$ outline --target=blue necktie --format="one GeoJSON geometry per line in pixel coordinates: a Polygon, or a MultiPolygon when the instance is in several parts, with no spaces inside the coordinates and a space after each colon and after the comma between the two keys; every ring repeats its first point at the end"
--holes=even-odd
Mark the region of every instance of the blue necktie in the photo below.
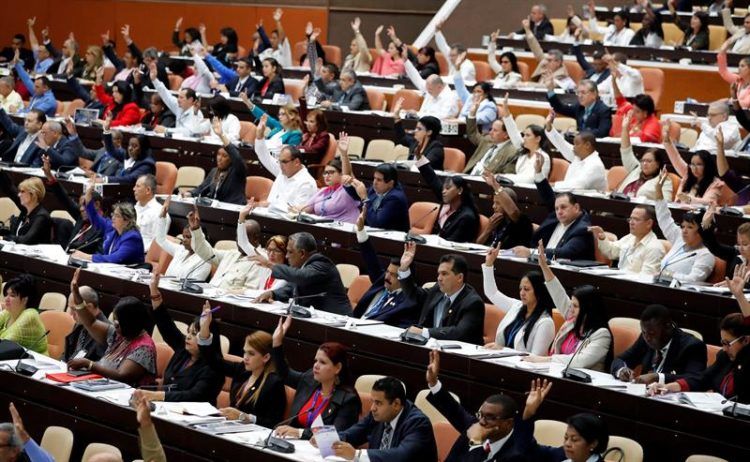
{"type": "Polygon", "coordinates": [[[383,290],[383,292],[374,304],[365,312],[364,317],[367,319],[371,319],[377,316],[383,309],[387,303],[391,303],[395,300],[395,296],[390,294],[387,290],[383,290]]]}
{"type": "Polygon", "coordinates": [[[450,299],[447,295],[443,295],[437,305],[435,309],[434,316],[434,327],[437,328],[442,327],[442,323],[443,315],[445,311],[450,304],[450,299]]]}

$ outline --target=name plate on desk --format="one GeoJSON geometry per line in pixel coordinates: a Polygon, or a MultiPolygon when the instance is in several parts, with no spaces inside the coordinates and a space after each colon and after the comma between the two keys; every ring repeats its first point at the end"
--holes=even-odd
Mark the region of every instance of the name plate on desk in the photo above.
{"type": "Polygon", "coordinates": [[[442,121],[440,135],[458,135],[459,131],[459,125],[457,121],[442,121]]]}

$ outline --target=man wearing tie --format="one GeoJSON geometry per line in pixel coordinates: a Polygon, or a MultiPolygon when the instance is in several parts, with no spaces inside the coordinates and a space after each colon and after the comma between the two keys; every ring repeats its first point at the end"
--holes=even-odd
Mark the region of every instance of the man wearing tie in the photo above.
{"type": "MultiPolygon", "coordinates": [[[[374,383],[371,392],[372,402],[370,413],[349,429],[339,433],[340,441],[333,444],[335,455],[345,459],[363,462],[434,462],[437,458],[437,450],[431,422],[411,401],[406,400],[406,392],[402,381],[392,377],[384,377],[374,383]],[[368,449],[362,450],[354,448],[368,443],[368,449]]],[[[315,444],[314,438],[311,443],[315,444]]]]}
{"type": "Polygon", "coordinates": [[[516,162],[519,152],[511,142],[501,117],[492,122],[491,128],[487,135],[483,135],[478,131],[474,108],[473,107],[466,120],[467,137],[477,148],[467,162],[464,173],[472,175],[482,175],[487,169],[494,174],[511,173],[516,173],[516,162]]]}
{"type": "Polygon", "coordinates": [[[36,166],[41,166],[42,162],[41,155],[41,150],[36,142],[40,131],[46,120],[46,116],[42,110],[32,110],[26,113],[23,127],[15,123],[7,114],[4,109],[0,109],[0,124],[7,133],[14,138],[9,148],[4,151],[1,156],[2,161],[20,163],[36,166]]]}
{"type": "Polygon", "coordinates": [[[409,327],[409,331],[427,338],[431,337],[440,340],[456,340],[479,345],[483,344],[484,302],[474,288],[464,282],[467,271],[467,264],[464,258],[455,254],[443,255],[439,261],[437,284],[429,289],[418,287],[410,270],[415,254],[416,244],[408,241],[405,245],[398,272],[399,281],[406,295],[415,297],[418,305],[422,307],[418,325],[409,327]]]}
{"type": "Polygon", "coordinates": [[[705,368],[707,355],[705,344],[689,333],[682,330],[672,321],[671,316],[667,308],[661,305],[649,305],[642,313],[640,322],[642,334],[633,345],[612,362],[611,371],[614,376],[623,381],[632,381],[647,384],[657,382],[661,384],[670,383],[687,376],[700,374],[705,368]],[[634,370],[639,364],[641,368],[641,376],[636,376],[634,370]]]}
{"type": "Polygon", "coordinates": [[[360,251],[365,263],[368,275],[372,284],[356,305],[352,317],[357,318],[378,320],[391,325],[402,327],[407,327],[414,324],[419,316],[419,306],[415,297],[407,297],[401,287],[398,277],[399,259],[393,257],[385,271],[381,266],[374,248],[364,228],[366,207],[363,207],[357,222],[357,239],[360,245],[360,251]]]}
{"type": "MultiPolygon", "coordinates": [[[[456,401],[438,379],[439,371],[439,354],[437,350],[432,350],[426,376],[430,392],[426,399],[443,415],[460,435],[450,450],[445,462],[524,462],[529,460],[524,454],[524,444],[531,436],[526,433],[533,432],[533,425],[516,425],[516,419],[519,412],[517,403],[507,395],[496,394],[486,398],[476,415],[470,414],[456,401]]],[[[549,390],[549,386],[545,386],[546,390],[545,395],[549,390]]]]}
{"type": "Polygon", "coordinates": [[[220,75],[219,83],[221,84],[218,88],[222,91],[228,92],[230,96],[235,97],[244,92],[248,95],[252,95],[256,93],[259,83],[251,74],[252,68],[252,62],[247,58],[240,58],[234,62],[236,70],[227,67],[218,59],[210,54],[206,54],[203,59],[220,75]]]}

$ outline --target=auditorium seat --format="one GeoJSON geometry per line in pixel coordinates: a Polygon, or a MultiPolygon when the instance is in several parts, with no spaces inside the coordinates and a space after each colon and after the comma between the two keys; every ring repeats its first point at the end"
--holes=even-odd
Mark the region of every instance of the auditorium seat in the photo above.
{"type": "Polygon", "coordinates": [[[364,159],[372,161],[374,160],[389,161],[392,155],[395,143],[391,140],[387,139],[374,139],[369,141],[364,155],[364,159]]]}
{"type": "Polygon", "coordinates": [[[613,356],[618,357],[633,344],[639,337],[641,333],[639,320],[632,318],[611,318],[609,322],[609,326],[613,336],[614,349],[613,356]]]}
{"type": "Polygon", "coordinates": [[[565,60],[564,63],[569,77],[577,83],[585,77],[585,71],[581,67],[576,61],[571,61],[565,60]]]}
{"type": "Polygon", "coordinates": [[[74,99],[67,104],[62,114],[61,113],[62,117],[70,117],[74,116],[76,109],[80,109],[85,107],[85,102],[80,99],[74,99]]]}
{"type": "Polygon", "coordinates": [[[63,210],[54,210],[50,212],[50,217],[54,219],[55,218],[59,219],[66,220],[74,224],[75,220],[67,211],[63,210]]]}
{"type": "Polygon", "coordinates": [[[65,338],[74,328],[75,322],[72,316],[66,312],[60,311],[42,311],[39,316],[44,328],[50,332],[47,338],[49,356],[55,359],[59,359],[63,354],[65,347],[65,338]]]}
{"type": "Polygon", "coordinates": [[[564,436],[567,429],[567,423],[555,420],[539,419],[534,422],[534,437],[540,445],[543,445],[557,447],[562,446],[564,442],[564,436]]]}
{"type": "Polygon", "coordinates": [[[284,419],[288,419],[290,416],[291,407],[296,391],[295,389],[289,386],[285,385],[286,404],[284,414],[284,419]]]}
{"type": "Polygon", "coordinates": [[[180,88],[183,81],[184,80],[182,76],[175,74],[169,74],[168,76],[169,88],[172,91],[178,91],[180,88]]]}
{"type": "Polygon", "coordinates": [[[664,33],[664,43],[666,44],[674,42],[675,43],[682,43],[684,37],[684,33],[678,26],[673,23],[669,22],[662,22],[662,29],[664,33]]]}
{"type": "Polygon", "coordinates": [[[433,202],[419,202],[413,202],[409,209],[410,232],[417,234],[431,234],[436,220],[438,216],[438,204],[433,202]],[[430,212],[433,208],[434,210],[430,212]]]}
{"type": "Polygon", "coordinates": [[[218,251],[222,251],[235,250],[238,248],[235,240],[218,240],[214,245],[214,249],[218,251]]]}
{"type": "Polygon", "coordinates": [[[285,93],[289,99],[288,102],[290,104],[294,104],[299,101],[300,97],[304,96],[305,87],[302,81],[297,81],[285,80],[284,83],[285,93]]]}
{"type": "Polygon", "coordinates": [[[622,166],[611,166],[607,172],[608,192],[615,191],[617,188],[628,175],[628,171],[622,166]]]}
{"type": "Polygon", "coordinates": [[[730,462],[725,459],[713,456],[707,455],[692,455],[687,458],[685,462],[730,462]]]}
{"type": "Polygon", "coordinates": [[[444,462],[447,458],[452,447],[460,435],[448,422],[434,422],[432,425],[434,435],[436,442],[438,453],[438,462],[444,462]]]}
{"type": "Polygon", "coordinates": [[[444,147],[444,155],[443,170],[446,172],[462,173],[464,169],[466,162],[466,156],[460,149],[448,147],[444,147]]]}
{"type": "Polygon", "coordinates": [[[418,111],[421,107],[423,101],[423,97],[417,90],[405,89],[400,89],[394,94],[393,99],[393,105],[399,98],[403,98],[404,100],[401,107],[402,110],[411,110],[418,111]]]}
{"type": "Polygon", "coordinates": [[[301,57],[307,53],[308,41],[300,41],[293,44],[292,51],[292,56],[293,60],[292,64],[296,66],[299,65],[301,57]]]}
{"type": "Polygon", "coordinates": [[[550,18],[549,20],[553,27],[553,31],[554,35],[562,35],[567,27],[567,18],[550,18]]]}
{"type": "Polygon", "coordinates": [[[689,148],[692,148],[695,144],[698,137],[698,133],[695,129],[686,127],[681,129],[679,140],[679,143],[684,145],[689,148]]]}
{"type": "Polygon", "coordinates": [[[256,176],[247,176],[245,192],[247,200],[254,198],[256,202],[261,202],[267,200],[267,199],[274,181],[266,177],[256,176]]]}
{"type": "Polygon", "coordinates": [[[175,188],[180,189],[185,188],[186,191],[191,190],[201,184],[205,177],[206,172],[203,168],[194,166],[181,166],[178,170],[175,188]]]}
{"type": "Polygon", "coordinates": [[[530,125],[534,124],[544,128],[545,122],[545,117],[541,115],[537,114],[521,114],[514,118],[518,129],[521,133],[524,130],[530,125]]]}
{"type": "Polygon", "coordinates": [[[729,186],[725,184],[721,189],[720,196],[717,203],[721,206],[731,206],[735,204],[736,195],[729,186]]]}
{"type": "MultiPolygon", "coordinates": [[[[414,401],[415,406],[423,412],[433,424],[437,422],[448,422],[448,419],[435,408],[432,404],[427,401],[427,397],[430,393],[430,389],[422,389],[417,394],[414,401]]],[[[454,393],[450,391],[450,394],[456,402],[461,403],[460,398],[454,393]]]]}
{"type": "Polygon", "coordinates": [[[483,338],[484,344],[490,343],[495,341],[497,328],[505,315],[505,312],[493,304],[485,303],[485,310],[483,334],[483,338]]]}
{"type": "Polygon", "coordinates": [[[372,401],[371,393],[359,392],[358,393],[361,403],[361,408],[359,417],[362,418],[364,417],[371,411],[372,401]]]}
{"type": "Polygon", "coordinates": [[[358,266],[351,264],[344,263],[340,263],[335,265],[343,282],[344,287],[348,289],[351,285],[355,278],[359,276],[360,271],[358,266]]]}
{"type": "Polygon", "coordinates": [[[557,131],[561,133],[565,133],[569,131],[577,131],[577,122],[575,119],[568,117],[556,117],[553,122],[553,126],[557,131]]]}
{"type": "Polygon", "coordinates": [[[41,448],[48,452],[53,458],[55,462],[69,462],[74,442],[74,436],[72,431],[67,428],[59,426],[48,426],[45,430],[40,443],[41,448]]]}
{"type": "Polygon", "coordinates": [[[247,121],[240,121],[240,131],[239,136],[241,141],[248,143],[254,144],[256,137],[256,133],[257,129],[256,125],[251,122],[247,121]]]}
{"type": "Polygon", "coordinates": [[[89,462],[89,459],[98,454],[107,453],[111,454],[118,458],[122,461],[122,454],[120,450],[116,447],[108,444],[94,442],[89,444],[84,451],[81,462],[89,462]]]}
{"type": "Polygon", "coordinates": [[[5,227],[9,227],[10,223],[10,217],[15,215],[16,216],[20,216],[20,211],[13,201],[8,197],[0,197],[0,221],[5,227]]]}
{"type": "Polygon", "coordinates": [[[522,77],[522,81],[529,81],[531,75],[529,66],[527,63],[520,61],[517,62],[520,73],[522,77]]]}
{"type": "Polygon", "coordinates": [[[157,379],[163,379],[166,368],[169,362],[174,354],[174,350],[166,343],[162,341],[154,342],[156,349],[156,375],[157,379]]]}
{"type": "Polygon", "coordinates": [[[329,133],[329,143],[326,151],[320,160],[316,163],[307,164],[307,168],[309,172],[316,180],[319,187],[325,186],[323,179],[323,172],[325,167],[330,161],[334,159],[337,152],[337,147],[338,145],[335,136],[331,133],[329,133]]]}
{"type": "Polygon", "coordinates": [[[237,59],[240,59],[248,57],[248,50],[244,47],[238,44],[237,59]]]}
{"type": "Polygon", "coordinates": [[[709,50],[718,50],[721,46],[726,40],[727,36],[727,30],[723,26],[719,25],[709,25],[709,50]]]}
{"type": "Polygon", "coordinates": [[[157,186],[156,190],[156,194],[171,194],[175,187],[177,176],[177,168],[175,164],[171,162],[157,161],[156,164],[156,174],[155,174],[157,186]]]}
{"type": "Polygon", "coordinates": [[[708,283],[715,284],[721,282],[725,280],[727,264],[726,261],[720,258],[716,257],[713,271],[709,276],[707,280],[708,283]]]}
{"type": "Polygon", "coordinates": [[[480,82],[491,81],[494,77],[494,73],[492,69],[489,64],[485,61],[472,61],[475,67],[476,75],[476,82],[480,82]]]}
{"type": "Polygon", "coordinates": [[[362,157],[364,153],[365,140],[361,137],[357,136],[349,135],[349,144],[348,148],[347,153],[350,157],[362,157]]]}
{"type": "Polygon", "coordinates": [[[364,374],[357,377],[354,387],[357,392],[364,393],[370,393],[372,389],[373,384],[378,380],[387,376],[383,375],[375,374],[364,374]]]}
{"type": "Polygon", "coordinates": [[[322,47],[325,52],[325,58],[326,62],[335,64],[340,68],[342,64],[342,51],[340,47],[333,45],[322,45],[322,47]]]}
{"type": "Polygon", "coordinates": [[[563,159],[555,158],[551,158],[551,168],[549,178],[549,182],[552,183],[564,180],[565,176],[570,165],[570,163],[563,159]]]}
{"type": "Polygon", "coordinates": [[[38,305],[38,311],[45,311],[49,310],[54,311],[65,311],[67,304],[67,298],[64,294],[56,292],[45,292],[42,296],[38,305]]]}
{"type": "Polygon", "coordinates": [[[673,197],[672,200],[675,200],[681,179],[680,178],[676,173],[670,172],[669,171],[668,176],[672,184],[673,197]]]}
{"type": "Polygon", "coordinates": [[[707,350],[707,367],[709,367],[714,364],[717,354],[722,350],[721,346],[706,344],[707,350]]]}
{"type": "Polygon", "coordinates": [[[611,435],[609,439],[608,449],[615,448],[619,448],[623,456],[622,458],[617,458],[616,455],[618,451],[608,454],[606,461],[635,462],[643,462],[643,449],[641,445],[632,439],[620,436],[611,435]]]}
{"type": "Polygon", "coordinates": [[[663,89],[665,77],[663,69],[653,68],[641,68],[638,69],[642,76],[645,94],[649,95],[653,99],[655,107],[659,110],[659,104],[663,89]]]}
{"type": "Polygon", "coordinates": [[[407,160],[409,155],[409,147],[399,144],[395,145],[392,151],[392,161],[407,160]]]}
{"type": "Polygon", "coordinates": [[[486,216],[482,214],[479,214],[479,232],[478,230],[477,238],[490,227],[490,219],[486,216]]]}
{"type": "Polygon", "coordinates": [[[386,108],[386,99],[385,94],[381,91],[374,88],[366,87],[365,89],[368,99],[371,110],[375,110],[384,111],[386,108]]]}
{"type": "Polygon", "coordinates": [[[564,324],[565,320],[564,316],[562,314],[557,308],[553,308],[552,313],[552,317],[555,327],[555,332],[557,333],[560,329],[563,324],[564,324]]]}
{"type": "Polygon", "coordinates": [[[359,275],[353,280],[348,288],[347,295],[353,309],[355,307],[362,297],[372,285],[370,279],[368,275],[359,275]]]}

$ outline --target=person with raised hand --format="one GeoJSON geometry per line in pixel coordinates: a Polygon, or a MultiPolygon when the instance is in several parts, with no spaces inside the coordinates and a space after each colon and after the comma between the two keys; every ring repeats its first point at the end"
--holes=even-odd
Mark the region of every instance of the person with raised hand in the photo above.
{"type": "Polygon", "coordinates": [[[495,73],[495,77],[493,81],[493,87],[498,88],[513,88],[523,79],[518,64],[518,60],[515,54],[511,51],[504,51],[499,57],[499,63],[496,54],[497,40],[501,34],[499,29],[490,34],[490,40],[487,47],[488,53],[488,62],[490,66],[495,73]]]}
{"type": "Polygon", "coordinates": [[[506,93],[504,99],[498,106],[497,111],[512,144],[517,150],[514,172],[502,175],[515,182],[524,183],[533,183],[537,174],[535,166],[536,159],[541,157],[543,161],[540,173],[547,179],[551,169],[551,161],[549,155],[545,151],[548,147],[548,141],[544,128],[532,123],[524,129],[522,134],[518,129],[508,104],[508,93],[506,93]]]}
{"type": "Polygon", "coordinates": [[[354,36],[350,44],[349,54],[345,58],[341,71],[351,70],[355,72],[369,72],[371,64],[372,58],[364,36],[360,33],[361,20],[358,16],[350,23],[354,36]]]}
{"type": "Polygon", "coordinates": [[[492,207],[493,213],[490,217],[489,224],[478,236],[476,243],[491,246],[498,246],[502,249],[510,249],[516,246],[528,244],[528,235],[533,234],[533,225],[529,217],[520,210],[516,193],[513,189],[501,186],[491,172],[485,171],[482,176],[485,181],[494,191],[492,207]]]}
{"type": "Polygon", "coordinates": [[[534,355],[525,356],[522,360],[536,363],[545,362],[552,362],[565,365],[569,367],[608,371],[611,364],[613,352],[613,337],[608,325],[609,317],[598,289],[589,284],[576,287],[569,298],[562,284],[549,267],[542,243],[539,242],[539,265],[545,280],[545,284],[554,304],[566,320],[557,332],[548,356],[534,355]]]}
{"type": "Polygon", "coordinates": [[[294,65],[290,43],[285,33],[281,20],[283,16],[283,11],[280,7],[273,11],[273,17],[276,27],[268,36],[261,22],[257,30],[265,48],[259,55],[259,59],[263,61],[269,59],[273,60],[282,67],[289,67],[294,65]]]}
{"type": "Polygon", "coordinates": [[[210,121],[204,117],[200,107],[200,101],[194,89],[188,88],[183,88],[179,90],[178,97],[175,97],[158,77],[158,67],[156,61],[149,63],[149,76],[152,84],[163,102],[167,107],[176,117],[175,128],[168,128],[158,124],[153,130],[158,133],[177,133],[184,136],[202,136],[210,131],[210,121]]]}
{"type": "Polygon", "coordinates": [[[165,368],[162,384],[162,390],[152,391],[143,391],[143,396],[152,401],[187,402],[208,402],[215,404],[217,395],[220,391],[224,382],[224,375],[212,368],[208,355],[221,355],[219,336],[214,337],[208,348],[201,350],[198,343],[198,332],[200,328],[201,316],[196,316],[188,327],[186,336],[180,332],[165,305],[159,287],[161,273],[158,263],[154,268],[149,286],[152,311],[152,315],[164,341],[175,351],[165,368]]]}
{"type": "Polygon", "coordinates": [[[551,315],[554,304],[545,285],[543,276],[539,271],[533,270],[526,273],[521,279],[519,285],[519,298],[516,299],[505,295],[498,289],[494,274],[494,265],[500,250],[497,246],[489,248],[482,270],[485,296],[497,307],[505,311],[505,315],[499,325],[496,332],[495,341],[487,346],[494,348],[508,347],[540,356],[547,356],[550,345],[555,336],[555,326],[551,315]]]}
{"type": "Polygon", "coordinates": [[[143,390],[135,390],[131,399],[131,405],[136,409],[136,418],[139,425],[138,431],[139,437],[139,443],[141,454],[144,460],[151,462],[167,462],[165,453],[160,441],[151,417],[150,402],[144,395],[143,390]]]}
{"type": "Polygon", "coordinates": [[[381,37],[384,27],[383,25],[379,25],[376,30],[374,40],[376,52],[376,58],[372,66],[371,72],[380,76],[393,77],[401,77],[404,73],[404,67],[405,61],[400,54],[402,50],[397,47],[393,40],[389,41],[386,49],[384,49],[381,37]]]}
{"type": "Polygon", "coordinates": [[[193,50],[203,49],[203,45],[201,41],[201,36],[200,32],[197,28],[192,26],[185,29],[183,35],[183,39],[180,39],[180,31],[183,21],[183,17],[179,17],[176,22],[172,35],[172,42],[179,50],[178,54],[185,56],[191,56],[193,50]]]}
{"type": "MultiPolygon", "coordinates": [[[[737,274],[737,270],[745,265],[746,262],[750,261],[750,223],[743,223],[739,225],[736,231],[736,246],[728,245],[719,242],[715,234],[716,230],[714,220],[717,208],[716,204],[710,204],[705,213],[701,224],[703,241],[704,244],[714,256],[723,260],[726,262],[726,276],[729,278],[737,274]]],[[[725,286],[728,279],[717,284],[725,286]]]]}
{"type": "Polygon", "coordinates": [[[324,425],[334,425],[338,431],[344,431],[357,422],[361,407],[361,403],[358,393],[354,390],[352,379],[349,372],[347,347],[337,342],[326,342],[320,345],[315,355],[313,367],[305,372],[298,371],[290,368],[284,355],[283,342],[292,323],[292,318],[288,316],[280,319],[272,337],[272,357],[279,375],[286,385],[296,389],[289,413],[296,417],[287,425],[278,426],[275,431],[277,436],[305,439],[310,439],[313,434],[310,427],[319,416],[324,425]]]}
{"type": "Polygon", "coordinates": [[[473,62],[467,56],[468,52],[466,46],[460,43],[454,43],[449,46],[447,41],[442,31],[442,27],[446,19],[435,22],[435,32],[434,39],[437,47],[447,60],[449,65],[449,71],[448,76],[453,77],[456,82],[455,74],[460,74],[459,79],[463,81],[476,82],[476,70],[473,62]]]}
{"type": "Polygon", "coordinates": [[[181,279],[189,277],[190,279],[202,282],[206,280],[210,274],[211,267],[210,263],[204,261],[203,258],[196,254],[192,246],[192,235],[189,224],[185,225],[180,236],[179,244],[167,239],[167,232],[171,221],[168,212],[171,201],[171,197],[167,196],[163,204],[162,210],[158,218],[154,239],[159,247],[167,253],[172,256],[170,264],[165,270],[165,276],[181,279]]]}
{"type": "Polygon", "coordinates": [[[418,49],[417,54],[414,54],[410,47],[404,44],[402,40],[397,37],[395,29],[392,25],[387,28],[387,34],[400,50],[402,48],[402,58],[405,51],[407,60],[415,67],[422,79],[426,79],[432,75],[440,75],[440,68],[436,56],[436,52],[434,48],[430,46],[425,46],[418,49]]]}
{"type": "Polygon", "coordinates": [[[25,427],[18,411],[13,402],[10,402],[9,407],[12,423],[0,423],[0,447],[4,456],[4,460],[11,462],[18,461],[41,462],[54,462],[54,458],[44,449],[30,436],[25,427]]]}
{"type": "MultiPolygon", "coordinates": [[[[642,197],[653,200],[655,196],[655,189],[659,181],[659,173],[667,161],[662,150],[651,148],[641,154],[640,160],[635,156],[630,138],[629,128],[633,114],[630,110],[624,116],[622,120],[620,151],[622,164],[628,173],[626,177],[616,186],[615,191],[631,196],[642,197]]],[[[666,181],[662,186],[662,196],[671,198],[673,194],[671,181],[666,181]]]]}

